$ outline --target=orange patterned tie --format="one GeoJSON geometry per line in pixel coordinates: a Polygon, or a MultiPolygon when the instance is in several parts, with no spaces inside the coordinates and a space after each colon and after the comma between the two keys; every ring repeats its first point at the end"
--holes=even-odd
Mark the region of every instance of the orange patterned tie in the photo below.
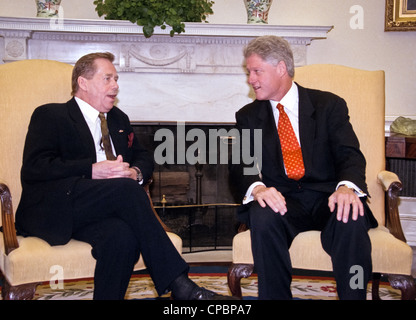
{"type": "Polygon", "coordinates": [[[288,117],[284,110],[284,107],[280,103],[276,106],[280,113],[278,123],[278,132],[280,140],[285,168],[286,168],[287,176],[291,179],[298,180],[302,178],[305,174],[305,170],[302,156],[302,152],[300,146],[288,117]]]}

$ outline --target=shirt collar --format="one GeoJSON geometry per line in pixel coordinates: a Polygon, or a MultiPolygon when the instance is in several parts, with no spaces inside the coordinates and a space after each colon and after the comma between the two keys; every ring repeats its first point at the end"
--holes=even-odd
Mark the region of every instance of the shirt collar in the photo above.
{"type": "Polygon", "coordinates": [[[274,108],[274,110],[278,103],[281,103],[285,108],[294,113],[297,113],[298,108],[298,88],[296,84],[292,80],[292,85],[288,92],[286,94],[280,101],[276,101],[270,100],[270,102],[274,108]]]}
{"type": "Polygon", "coordinates": [[[95,122],[98,117],[99,113],[99,111],[94,108],[89,104],[83,100],[77,97],[75,97],[76,102],[77,102],[80,109],[86,120],[91,122],[95,122]]]}

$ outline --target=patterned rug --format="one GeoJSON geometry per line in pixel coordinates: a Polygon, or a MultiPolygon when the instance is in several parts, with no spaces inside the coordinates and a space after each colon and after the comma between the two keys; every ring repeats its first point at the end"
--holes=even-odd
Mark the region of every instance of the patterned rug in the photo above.
{"type": "MultiPolygon", "coordinates": [[[[294,274],[291,287],[294,299],[311,300],[337,300],[336,287],[334,279],[330,277],[295,275],[294,274]]],[[[40,300],[91,300],[93,295],[93,279],[81,279],[73,281],[64,281],[63,285],[63,289],[57,288],[52,290],[49,283],[45,283],[37,287],[35,299],[40,300]]],[[[200,267],[196,268],[192,268],[189,277],[199,285],[215,292],[226,295],[230,295],[227,283],[226,269],[219,267],[200,267]]],[[[152,281],[147,273],[139,273],[133,275],[126,295],[126,299],[131,300],[140,300],[169,299],[169,295],[158,297],[152,281]]],[[[255,274],[250,277],[242,280],[242,284],[243,300],[250,300],[257,299],[257,278],[255,274]]],[[[400,300],[400,291],[391,288],[388,283],[381,282],[380,287],[380,297],[384,300],[400,300]]],[[[368,287],[368,294],[367,298],[371,300],[371,282],[368,287]]]]}

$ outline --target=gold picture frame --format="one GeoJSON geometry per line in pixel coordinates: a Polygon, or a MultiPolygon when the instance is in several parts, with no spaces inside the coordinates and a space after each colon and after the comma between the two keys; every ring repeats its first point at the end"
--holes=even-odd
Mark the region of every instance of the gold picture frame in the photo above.
{"type": "Polygon", "coordinates": [[[385,17],[385,31],[416,31],[416,0],[386,0],[385,17]]]}

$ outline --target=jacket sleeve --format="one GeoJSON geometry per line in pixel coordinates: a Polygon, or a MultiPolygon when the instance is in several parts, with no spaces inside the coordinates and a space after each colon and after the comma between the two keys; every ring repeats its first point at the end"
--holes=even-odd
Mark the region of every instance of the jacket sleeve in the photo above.
{"type": "Polygon", "coordinates": [[[35,183],[63,179],[76,176],[81,177],[91,177],[91,167],[93,160],[90,155],[85,152],[82,143],[76,143],[66,144],[73,146],[74,150],[69,150],[61,146],[61,144],[78,138],[72,127],[59,121],[60,117],[56,111],[59,105],[48,105],[39,107],[35,110],[31,118],[26,139],[23,156],[23,164],[21,173],[23,181],[27,183],[35,183]],[[68,151],[74,151],[72,156],[67,156],[68,151]]]}
{"type": "Polygon", "coordinates": [[[152,154],[140,143],[139,138],[135,134],[128,117],[126,114],[116,107],[114,107],[108,115],[108,122],[111,135],[116,151],[117,155],[122,155],[124,161],[129,163],[132,168],[134,166],[139,168],[143,175],[143,179],[144,183],[150,180],[152,176],[154,168],[154,163],[152,154]]]}
{"type": "Polygon", "coordinates": [[[354,131],[349,119],[348,110],[346,103],[343,99],[339,98],[329,114],[329,119],[328,123],[330,135],[329,136],[331,151],[334,157],[334,162],[337,181],[338,182],[346,180],[352,182],[365,192],[367,191],[365,172],[366,166],[366,160],[360,149],[359,141],[354,131]]]}
{"type": "Polygon", "coordinates": [[[151,178],[153,173],[154,167],[154,162],[151,154],[140,144],[138,139],[132,130],[133,134],[133,142],[132,147],[133,151],[133,155],[132,159],[130,163],[131,167],[135,166],[139,168],[143,175],[143,180],[146,184],[151,178]]]}
{"type": "Polygon", "coordinates": [[[257,156],[255,151],[260,147],[260,153],[261,151],[261,145],[255,148],[256,139],[255,136],[255,130],[249,126],[249,121],[243,110],[236,113],[236,128],[239,134],[237,143],[239,147],[237,151],[239,155],[237,163],[229,162],[229,171],[232,184],[237,187],[238,198],[237,201],[242,201],[248,189],[253,183],[261,181],[261,176],[260,172],[261,168],[261,163],[258,163],[258,158],[262,158],[257,156]]]}

